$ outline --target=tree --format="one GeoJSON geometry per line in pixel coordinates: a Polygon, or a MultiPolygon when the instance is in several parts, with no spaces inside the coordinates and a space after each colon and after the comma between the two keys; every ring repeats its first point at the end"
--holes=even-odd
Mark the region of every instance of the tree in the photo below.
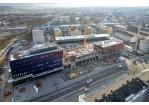
{"type": "Polygon", "coordinates": [[[10,30],[10,32],[14,35],[18,34],[16,33],[18,32],[14,29],[10,30]]]}

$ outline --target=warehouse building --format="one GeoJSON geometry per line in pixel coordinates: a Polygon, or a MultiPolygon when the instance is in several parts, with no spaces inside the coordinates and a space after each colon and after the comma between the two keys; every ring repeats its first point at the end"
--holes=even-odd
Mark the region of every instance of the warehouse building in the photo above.
{"type": "Polygon", "coordinates": [[[133,35],[126,33],[128,32],[116,31],[115,34],[116,37],[124,41],[126,41],[130,43],[132,43],[136,42],[137,38],[138,37],[133,35]]]}
{"type": "Polygon", "coordinates": [[[147,85],[144,81],[137,77],[137,78],[130,75],[124,75],[126,76],[122,78],[121,76],[114,80],[112,80],[116,82],[111,82],[113,81],[103,84],[103,85],[96,88],[89,92],[79,96],[79,102],[144,102],[146,99],[147,94],[148,90],[148,83],[147,85]]]}
{"type": "Polygon", "coordinates": [[[32,31],[33,43],[35,44],[40,43],[44,43],[44,31],[42,30],[34,30],[32,31]]]}
{"type": "Polygon", "coordinates": [[[47,74],[53,72],[57,71],[58,70],[62,70],[63,68],[63,50],[57,45],[51,45],[53,46],[44,47],[33,49],[22,51],[14,53],[11,54],[10,59],[10,63],[11,73],[12,77],[8,80],[8,83],[13,82],[15,86],[16,85],[17,85],[24,82],[31,80],[36,77],[47,74]]]}

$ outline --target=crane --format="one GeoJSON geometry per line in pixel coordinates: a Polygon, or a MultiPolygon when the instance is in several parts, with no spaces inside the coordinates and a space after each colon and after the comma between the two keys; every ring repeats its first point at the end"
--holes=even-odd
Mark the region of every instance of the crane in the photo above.
{"type": "Polygon", "coordinates": [[[113,32],[112,26],[111,28],[107,28],[99,25],[94,24],[93,22],[89,22],[85,20],[86,21],[81,21],[84,22],[84,48],[86,48],[86,32],[87,26],[86,28],[87,24],[88,23],[94,26],[99,28],[100,29],[104,30],[105,31],[109,34],[112,34],[113,32]]]}
{"type": "Polygon", "coordinates": [[[84,22],[84,48],[86,48],[86,34],[87,26],[86,28],[87,24],[87,23],[92,24],[94,23],[90,22],[89,22],[85,20],[86,21],[81,21],[84,22]]]}

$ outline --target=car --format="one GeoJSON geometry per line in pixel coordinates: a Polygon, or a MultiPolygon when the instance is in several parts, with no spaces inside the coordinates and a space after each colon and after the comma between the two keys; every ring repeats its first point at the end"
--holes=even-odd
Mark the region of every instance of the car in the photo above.
{"type": "Polygon", "coordinates": [[[98,70],[98,68],[95,68],[94,71],[98,70]]]}
{"type": "Polygon", "coordinates": [[[39,88],[41,85],[39,81],[36,82],[36,83],[39,88]]]}
{"type": "Polygon", "coordinates": [[[7,92],[6,91],[5,96],[7,96],[11,95],[11,92],[7,92]]]}
{"type": "Polygon", "coordinates": [[[4,69],[0,72],[3,73],[5,72],[5,69],[4,69]]]}
{"type": "Polygon", "coordinates": [[[133,62],[134,63],[136,63],[135,59],[133,62]]]}
{"type": "Polygon", "coordinates": [[[93,67],[95,65],[90,65],[93,67]]]}
{"type": "Polygon", "coordinates": [[[122,65],[118,65],[117,68],[122,68],[122,65]]]}
{"type": "Polygon", "coordinates": [[[88,84],[92,83],[92,79],[90,79],[87,81],[87,85],[88,84]]]}
{"type": "Polygon", "coordinates": [[[98,69],[101,69],[101,67],[98,67],[98,69]]]}
{"type": "Polygon", "coordinates": [[[83,91],[88,92],[89,90],[89,88],[85,88],[85,90],[83,91]]]}

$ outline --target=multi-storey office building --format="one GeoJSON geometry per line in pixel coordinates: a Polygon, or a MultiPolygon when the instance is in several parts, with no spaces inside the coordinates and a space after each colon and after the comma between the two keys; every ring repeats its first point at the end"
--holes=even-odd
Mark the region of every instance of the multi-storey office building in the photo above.
{"type": "MultiPolygon", "coordinates": [[[[58,70],[62,70],[63,68],[63,51],[58,45],[54,45],[52,46],[39,48],[37,49],[33,49],[22,51],[16,53],[12,53],[10,57],[10,64],[12,79],[11,77],[9,81],[8,79],[8,83],[13,81],[14,85],[17,85],[19,80],[20,81],[26,81],[26,79],[32,80],[31,79],[33,78],[50,73],[58,70]]],[[[19,83],[23,83],[21,82],[19,82],[19,83]]]]}

